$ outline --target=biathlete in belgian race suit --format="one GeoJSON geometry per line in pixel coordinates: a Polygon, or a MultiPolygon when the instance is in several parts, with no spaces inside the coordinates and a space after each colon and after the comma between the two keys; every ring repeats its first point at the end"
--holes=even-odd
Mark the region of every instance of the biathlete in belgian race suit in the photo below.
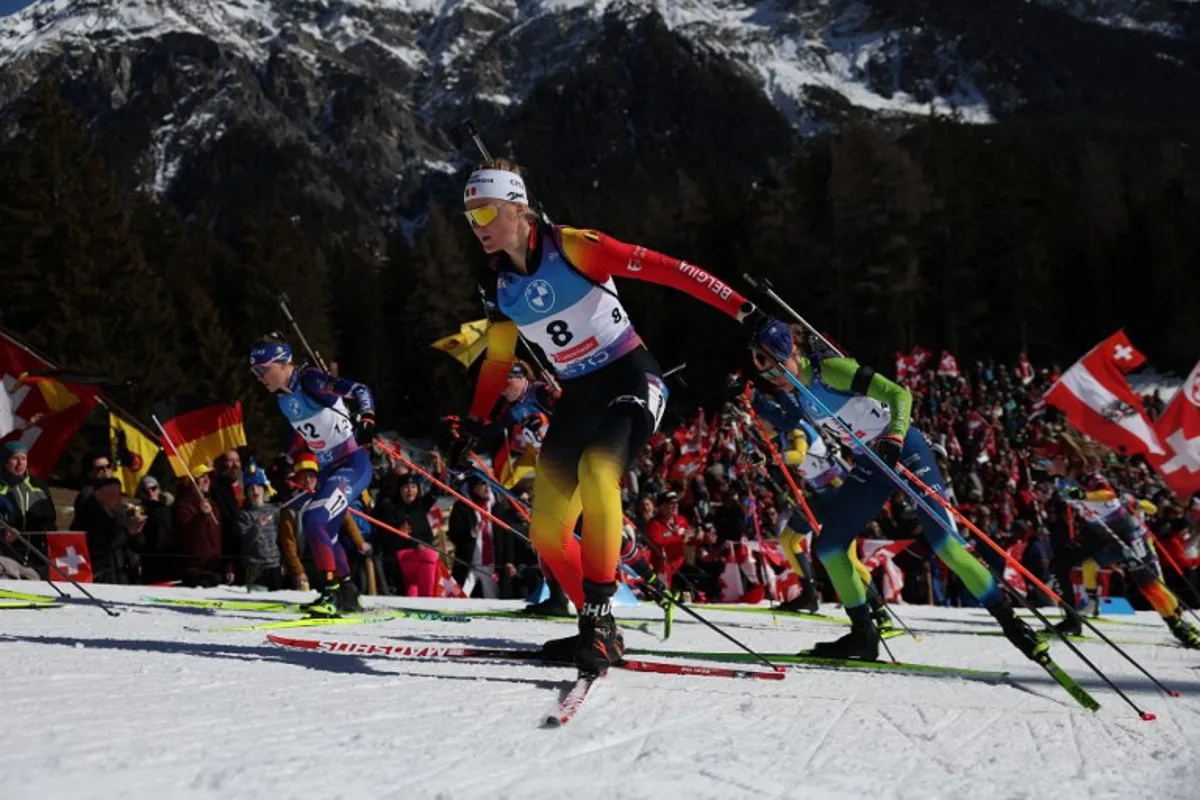
{"type": "Polygon", "coordinates": [[[342,378],[334,378],[312,365],[294,366],[291,347],[274,333],[255,344],[250,351],[250,368],[262,385],[276,396],[279,407],[296,432],[289,452],[294,457],[303,452],[312,452],[319,464],[319,476],[315,491],[299,513],[300,525],[318,573],[325,581],[317,600],[306,607],[311,616],[330,617],[361,610],[355,585],[351,582],[348,561],[338,535],[350,500],[360,497],[370,483],[373,474],[369,451],[362,447],[374,439],[375,426],[374,403],[370,390],[364,385],[342,378]],[[353,417],[345,400],[354,404],[353,417]]]}
{"type": "Polygon", "coordinates": [[[520,167],[503,160],[480,165],[470,176],[464,191],[465,213],[488,259],[482,287],[499,314],[487,334],[487,350],[468,417],[464,419],[450,462],[462,465],[475,437],[486,429],[486,419],[509,376],[519,334],[543,349],[563,386],[536,465],[530,535],[538,554],[579,610],[579,636],[546,644],[547,658],[574,662],[583,674],[600,674],[623,657],[623,641],[610,611],[622,541],[621,476],[658,426],[668,397],[658,364],[643,343],[620,300],[613,278],[631,278],[673,287],[703,301],[758,331],[769,319],[732,288],[701,268],[636,245],[626,244],[597,231],[550,225],[530,208],[530,197],[520,167]],[[582,542],[573,534],[582,513],[582,542]]]}

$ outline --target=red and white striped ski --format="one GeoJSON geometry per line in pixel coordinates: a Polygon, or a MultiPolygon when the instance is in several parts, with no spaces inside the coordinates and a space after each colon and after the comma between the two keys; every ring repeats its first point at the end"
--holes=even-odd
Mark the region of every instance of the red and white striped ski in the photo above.
{"type": "Polygon", "coordinates": [[[559,703],[555,711],[548,715],[542,724],[542,728],[558,728],[564,726],[572,719],[583,705],[598,677],[593,675],[578,678],[567,693],[559,703]]]}
{"type": "MultiPolygon", "coordinates": [[[[331,654],[377,656],[405,659],[432,660],[464,659],[469,660],[521,660],[549,666],[570,666],[543,660],[539,650],[500,648],[476,648],[464,646],[434,646],[401,642],[382,644],[293,637],[269,633],[267,639],[272,643],[284,647],[331,654]]],[[[612,667],[631,671],[692,676],[782,680],[786,674],[781,671],[763,671],[725,667],[715,667],[628,659],[612,667]]]]}

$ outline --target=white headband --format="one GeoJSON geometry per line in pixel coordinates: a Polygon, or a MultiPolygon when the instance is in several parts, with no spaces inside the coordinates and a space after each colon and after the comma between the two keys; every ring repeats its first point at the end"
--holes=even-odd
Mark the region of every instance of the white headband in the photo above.
{"type": "Polygon", "coordinates": [[[481,169],[472,173],[467,183],[464,193],[464,203],[469,200],[481,198],[501,200],[528,205],[528,197],[523,179],[515,173],[506,170],[490,169],[481,169]]]}

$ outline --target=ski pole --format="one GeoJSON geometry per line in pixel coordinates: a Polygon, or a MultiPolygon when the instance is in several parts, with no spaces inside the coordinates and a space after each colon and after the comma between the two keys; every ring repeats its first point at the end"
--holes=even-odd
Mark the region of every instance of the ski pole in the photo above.
{"type": "MultiPolygon", "coordinates": [[[[864,442],[860,439],[850,427],[830,411],[818,397],[782,364],[775,360],[780,370],[805,398],[839,426],[858,450],[864,454],[874,467],[878,469],[913,500],[915,504],[946,531],[951,536],[957,535],[949,523],[940,516],[928,502],[907,483],[864,442]]],[[[1156,719],[1154,715],[1141,709],[1102,671],[1076,647],[1064,633],[1051,628],[1067,646],[1074,653],[1146,721],[1156,719]]],[[[1002,576],[996,576],[993,572],[993,577],[1019,599],[1022,604],[1050,628],[1049,621],[1026,598],[1015,591],[1002,576]]],[[[991,544],[1008,559],[1012,558],[998,546],[991,544]]],[[[1021,572],[1025,569],[1014,561],[1021,572]]],[[[932,491],[922,483],[926,491],[932,491]]]]}
{"type": "MultiPolygon", "coordinates": [[[[1179,693],[1168,689],[1135,660],[1071,607],[988,537],[980,531],[944,498],[929,487],[906,468],[899,465],[907,477],[972,530],[1020,573],[1061,604],[1131,663],[1157,686],[1169,696],[1178,697],[1179,693]]],[[[890,468],[839,418],[832,414],[816,396],[795,376],[776,360],[781,372],[812,402],[832,419],[866,455],[875,466],[883,468],[885,474],[948,532],[955,535],[952,530],[915,491],[890,468]]],[[[1048,628],[1052,631],[1078,656],[1145,719],[1154,719],[1153,715],[1140,709],[1061,632],[1051,626],[1048,621],[1025,597],[1011,588],[1002,576],[995,576],[1048,628]]],[[[844,354],[774,292],[768,279],[757,280],[747,274],[743,276],[755,288],[761,290],[796,320],[839,356],[844,354]]]]}
{"type": "MultiPolygon", "coordinates": [[[[1155,576],[1155,581],[1164,591],[1171,592],[1156,569],[1142,557],[1126,542],[1110,528],[1099,515],[1081,504],[1078,508],[1085,521],[1108,536],[1126,555],[1128,559],[1134,562],[1143,569],[1155,576]]],[[[1178,604],[1185,609],[1200,623],[1200,617],[1183,603],[1178,604]]],[[[1153,534],[1148,527],[1143,525],[1146,535],[1153,540],[1153,534]]]]}
{"type": "Polygon", "coordinates": [[[285,292],[281,292],[278,296],[278,303],[287,321],[292,328],[307,353],[314,363],[324,372],[328,373],[329,371],[327,366],[319,354],[310,345],[303,333],[298,323],[290,311],[289,304],[290,300],[288,296],[285,292]]]}
{"type": "MultiPolygon", "coordinates": [[[[802,509],[815,535],[819,535],[820,525],[790,472],[783,457],[762,428],[760,420],[749,403],[749,394],[753,385],[747,382],[747,408],[755,430],[772,455],[778,467],[783,473],[796,500],[802,509]]],[[[891,605],[887,603],[876,593],[876,597],[887,612],[901,627],[906,633],[916,641],[922,641],[894,610],[891,605]]],[[[891,658],[891,651],[880,631],[879,640],[891,658]]],[[[867,585],[868,592],[874,592],[874,587],[867,585]]]]}
{"type": "MultiPolygon", "coordinates": [[[[409,534],[374,517],[349,506],[347,510],[352,514],[383,530],[401,537],[417,545],[431,550],[440,556],[450,555],[443,552],[436,546],[415,538],[409,534]]],[[[462,559],[451,555],[451,559],[460,565],[480,574],[491,580],[494,576],[482,568],[471,564],[462,559]]]]}
{"type": "Polygon", "coordinates": [[[374,440],[375,446],[427,479],[436,486],[457,499],[461,501],[496,525],[514,534],[528,542],[529,540],[509,525],[492,514],[462,494],[453,489],[414,463],[382,438],[378,437],[374,440]]]}
{"type": "MultiPolygon", "coordinates": [[[[1171,555],[1154,533],[1147,528],[1147,532],[1152,542],[1154,543],[1156,552],[1161,554],[1168,564],[1172,567],[1192,593],[1194,599],[1200,604],[1200,594],[1188,576],[1171,555]]],[[[1197,615],[1193,612],[1194,617],[1197,615]]],[[[1196,618],[1200,621],[1200,617],[1196,618]]]]}
{"type": "MultiPolygon", "coordinates": [[[[0,524],[18,541],[30,552],[43,562],[51,570],[57,573],[61,579],[70,583],[86,597],[103,610],[111,617],[116,617],[120,614],[102,602],[89,592],[78,582],[66,574],[44,554],[39,550],[23,535],[15,528],[0,520],[0,524]]],[[[47,577],[47,582],[63,597],[69,597],[47,577]]]]}
{"type": "MultiPolygon", "coordinates": [[[[1180,693],[1166,687],[1118,645],[1110,640],[1106,635],[1063,599],[984,533],[960,512],[905,467],[899,467],[906,478],[936,500],[983,542],[1004,558],[1006,563],[1063,607],[1072,616],[1083,623],[1099,637],[1132,664],[1168,696],[1179,697],[1180,693]]],[[[1065,635],[1053,628],[1045,618],[1029,604],[1025,603],[1026,607],[1033,611],[1046,626],[1057,633],[1063,641],[1076,650],[1065,635]]]]}

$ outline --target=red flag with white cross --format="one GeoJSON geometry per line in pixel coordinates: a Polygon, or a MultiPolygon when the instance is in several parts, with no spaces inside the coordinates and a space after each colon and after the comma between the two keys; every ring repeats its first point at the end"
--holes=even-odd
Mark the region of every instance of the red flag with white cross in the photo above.
{"type": "Polygon", "coordinates": [[[90,556],[87,544],[86,533],[81,531],[72,531],[68,532],[47,532],[47,557],[54,568],[50,570],[50,580],[73,580],[80,583],[93,583],[93,575],[90,556]]]}
{"type": "Polygon", "coordinates": [[[1198,363],[1155,424],[1155,429],[1167,454],[1150,458],[1153,465],[1180,498],[1186,501],[1196,492],[1200,492],[1200,363],[1198,363]]]}

